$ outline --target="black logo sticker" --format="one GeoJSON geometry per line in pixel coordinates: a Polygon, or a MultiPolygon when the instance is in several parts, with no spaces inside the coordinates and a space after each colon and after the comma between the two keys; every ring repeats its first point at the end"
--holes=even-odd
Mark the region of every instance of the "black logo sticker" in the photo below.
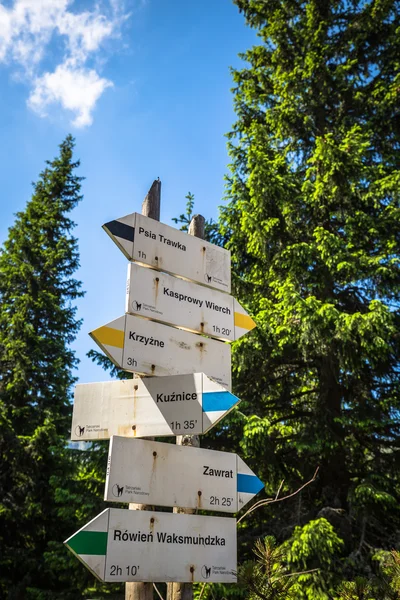
{"type": "Polygon", "coordinates": [[[78,425],[75,429],[75,432],[78,437],[82,437],[84,434],[85,430],[85,426],[82,427],[78,425]]]}
{"type": "Polygon", "coordinates": [[[208,579],[211,575],[211,567],[208,567],[205,565],[204,564],[201,570],[202,575],[204,579],[208,579]]]}
{"type": "Polygon", "coordinates": [[[112,492],[115,497],[121,497],[123,493],[124,489],[124,486],[120,486],[117,484],[115,484],[112,489],[112,492]]]}

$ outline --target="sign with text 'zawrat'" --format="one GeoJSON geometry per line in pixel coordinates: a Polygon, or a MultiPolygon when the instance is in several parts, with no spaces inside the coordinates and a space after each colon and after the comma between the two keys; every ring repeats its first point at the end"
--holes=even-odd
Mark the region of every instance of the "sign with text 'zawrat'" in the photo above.
{"type": "Polygon", "coordinates": [[[164,322],[168,324],[228,341],[235,341],[253,329],[257,325],[233,296],[216,290],[133,263],[129,263],[128,267],[127,290],[125,312],[164,322]]]}
{"type": "Polygon", "coordinates": [[[131,315],[125,315],[91,332],[90,335],[115,364],[123,370],[155,376],[176,375],[203,372],[229,390],[231,389],[231,349],[230,344],[164,325],[160,323],[131,315]]]}
{"type": "Polygon", "coordinates": [[[71,552],[99,579],[106,582],[205,582],[236,583],[236,520],[232,518],[215,517],[143,511],[132,511],[108,508],[64,542],[71,552]]]}
{"type": "Polygon", "coordinates": [[[183,232],[137,213],[133,213],[124,217],[114,220],[103,225],[104,229],[128,259],[165,271],[222,291],[230,293],[231,289],[231,276],[230,251],[183,232]]]}
{"type": "Polygon", "coordinates": [[[133,440],[125,437],[113,436],[110,443],[104,500],[109,501],[154,504],[160,506],[172,506],[235,513],[247,504],[264,486],[260,480],[237,454],[205,449],[181,446],[146,440],[133,440]]]}
{"type": "Polygon", "coordinates": [[[74,441],[80,440],[84,441],[108,439],[113,435],[122,435],[127,437],[166,436],[185,434],[202,434],[208,431],[222,419],[238,403],[240,399],[201,372],[187,375],[139,378],[82,384],[75,386],[71,438],[74,441]]]}

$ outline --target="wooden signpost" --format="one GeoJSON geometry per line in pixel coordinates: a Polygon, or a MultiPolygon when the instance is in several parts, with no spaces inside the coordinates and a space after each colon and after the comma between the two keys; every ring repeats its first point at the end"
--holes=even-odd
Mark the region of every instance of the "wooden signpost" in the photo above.
{"type": "MultiPolygon", "coordinates": [[[[152,503],[161,506],[187,507],[179,510],[190,514],[196,508],[235,513],[262,489],[262,483],[238,455],[137,439],[146,436],[177,435],[177,443],[183,438],[192,445],[198,434],[206,432],[229,412],[239,401],[231,392],[231,351],[229,342],[235,341],[255,327],[255,322],[231,295],[230,252],[203,240],[202,227],[189,235],[159,222],[160,180],[154,182],[144,204],[145,215],[134,213],[107,223],[103,227],[129,260],[125,315],[91,332],[93,338],[116,365],[126,371],[151,376],[129,380],[76,385],[71,438],[75,440],[111,439],[105,494],[105,500],[130,503],[130,508],[152,503]]],[[[187,600],[193,596],[190,582],[236,582],[236,520],[230,517],[226,518],[138,510],[106,509],[64,543],[102,581],[126,581],[126,600],[152,600],[153,591],[150,582],[169,581],[168,600],[187,600]]],[[[198,215],[195,223],[204,224],[204,219],[198,215]]]]}

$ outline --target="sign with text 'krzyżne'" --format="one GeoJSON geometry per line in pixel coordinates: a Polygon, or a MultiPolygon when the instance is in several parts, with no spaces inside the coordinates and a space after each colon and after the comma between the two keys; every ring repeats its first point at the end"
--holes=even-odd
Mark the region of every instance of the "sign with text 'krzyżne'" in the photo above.
{"type": "Polygon", "coordinates": [[[231,349],[230,344],[171,327],[131,315],[125,315],[91,332],[91,336],[102,349],[117,366],[127,371],[156,376],[175,375],[203,372],[229,390],[231,389],[231,349]]]}
{"type": "Polygon", "coordinates": [[[236,582],[236,520],[231,518],[190,515],[144,511],[132,511],[108,508],[64,542],[71,552],[99,579],[106,582],[187,582],[232,583],[236,582]]]}
{"type": "Polygon", "coordinates": [[[207,432],[217,423],[239,402],[238,398],[202,373],[195,373],[190,375],[138,378],[95,383],[79,384],[75,387],[71,439],[84,441],[108,439],[113,435],[132,437],[167,436],[185,434],[201,434],[207,432]]]}
{"type": "Polygon", "coordinates": [[[137,213],[134,213],[107,223],[102,226],[128,259],[168,272],[228,293],[231,291],[231,277],[230,252],[220,247],[166,225],[137,213]]]}
{"type": "Polygon", "coordinates": [[[255,323],[235,298],[228,294],[176,277],[130,262],[128,266],[127,291],[125,312],[164,322],[168,324],[197,332],[228,341],[235,341],[255,327],[255,323]]]}
{"type": "Polygon", "coordinates": [[[135,440],[124,437],[112,436],[110,444],[104,500],[109,501],[153,504],[160,506],[174,506],[234,513],[240,510],[265,486],[237,454],[205,449],[181,446],[146,440],[135,440]]]}

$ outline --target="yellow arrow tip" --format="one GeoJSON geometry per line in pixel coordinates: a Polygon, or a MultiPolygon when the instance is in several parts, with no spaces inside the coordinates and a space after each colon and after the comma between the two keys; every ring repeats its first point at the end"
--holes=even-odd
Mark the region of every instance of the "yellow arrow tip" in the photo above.
{"type": "Polygon", "coordinates": [[[98,343],[104,345],[113,346],[119,348],[123,348],[124,344],[124,331],[116,329],[107,326],[103,326],[90,332],[91,337],[98,343]]]}
{"type": "Polygon", "coordinates": [[[240,313],[235,311],[234,316],[234,322],[235,326],[239,327],[246,330],[250,331],[256,327],[256,324],[252,318],[247,314],[240,313]]]}

